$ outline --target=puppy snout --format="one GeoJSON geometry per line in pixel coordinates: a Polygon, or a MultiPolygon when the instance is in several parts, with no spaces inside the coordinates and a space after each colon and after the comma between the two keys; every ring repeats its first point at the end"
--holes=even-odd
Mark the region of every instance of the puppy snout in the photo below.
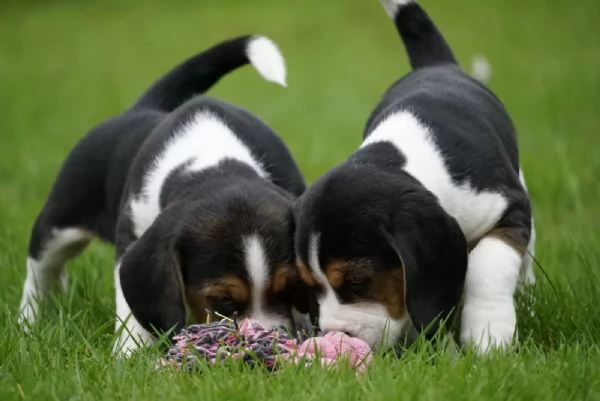
{"type": "Polygon", "coordinates": [[[348,326],[342,323],[343,322],[328,321],[323,324],[320,325],[321,330],[323,334],[326,334],[332,332],[341,332],[349,336],[354,336],[352,330],[347,327],[348,326]]]}

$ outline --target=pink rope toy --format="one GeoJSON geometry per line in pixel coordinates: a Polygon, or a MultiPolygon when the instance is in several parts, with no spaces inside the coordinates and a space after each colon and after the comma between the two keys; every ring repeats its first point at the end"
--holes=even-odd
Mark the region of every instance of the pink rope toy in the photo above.
{"type": "Polygon", "coordinates": [[[192,370],[196,369],[198,360],[205,360],[212,364],[229,359],[242,360],[252,366],[261,363],[268,371],[275,371],[282,362],[310,365],[316,361],[323,366],[333,366],[342,359],[348,362],[352,368],[361,373],[365,371],[372,360],[371,348],[363,341],[340,332],[330,332],[323,336],[310,337],[302,333],[292,336],[283,328],[268,330],[258,322],[245,319],[238,325],[235,321],[224,319],[218,322],[190,325],[172,338],[176,342],[160,360],[160,366],[172,366],[192,370]]]}

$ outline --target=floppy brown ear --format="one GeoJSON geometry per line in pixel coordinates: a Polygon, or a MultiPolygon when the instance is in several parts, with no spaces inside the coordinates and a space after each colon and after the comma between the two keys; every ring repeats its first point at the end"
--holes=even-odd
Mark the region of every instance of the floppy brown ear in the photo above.
{"type": "Polygon", "coordinates": [[[468,261],[467,243],[462,231],[455,220],[439,208],[431,209],[424,207],[423,209],[397,219],[393,230],[384,230],[384,234],[402,262],[405,278],[405,298],[408,312],[416,329],[420,332],[425,332],[426,338],[430,338],[436,334],[444,320],[450,320],[461,299],[468,261]]]}
{"type": "Polygon", "coordinates": [[[168,214],[159,216],[154,222],[135,243],[128,248],[121,259],[119,272],[120,276],[120,282],[124,296],[134,316],[147,331],[154,332],[165,332],[171,329],[179,330],[184,326],[186,319],[186,311],[183,285],[177,248],[178,232],[172,221],[168,221],[168,214]]]}

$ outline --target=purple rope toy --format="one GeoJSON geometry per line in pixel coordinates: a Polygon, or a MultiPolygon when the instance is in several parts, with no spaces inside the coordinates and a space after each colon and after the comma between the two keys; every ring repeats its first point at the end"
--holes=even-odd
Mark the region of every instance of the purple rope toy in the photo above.
{"type": "Polygon", "coordinates": [[[198,370],[200,359],[213,364],[229,359],[241,360],[251,366],[261,365],[271,372],[276,370],[280,362],[289,361],[296,364],[304,363],[308,364],[317,359],[324,365],[333,365],[343,356],[347,356],[351,366],[361,372],[365,371],[372,359],[372,354],[368,345],[359,339],[350,337],[342,333],[335,332],[319,337],[312,337],[300,330],[294,337],[284,327],[268,330],[258,322],[245,319],[238,325],[237,321],[225,318],[221,321],[203,324],[197,324],[189,326],[173,337],[175,343],[160,361],[160,365],[182,368],[188,371],[198,370]]]}

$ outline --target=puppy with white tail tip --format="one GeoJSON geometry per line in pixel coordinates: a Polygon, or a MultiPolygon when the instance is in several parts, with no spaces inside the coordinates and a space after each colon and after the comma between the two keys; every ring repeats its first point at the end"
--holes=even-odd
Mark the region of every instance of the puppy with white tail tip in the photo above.
{"type": "Polygon", "coordinates": [[[450,48],[425,11],[414,1],[382,0],[383,6],[394,22],[406,49],[412,69],[387,90],[367,121],[361,146],[345,161],[322,176],[298,199],[296,207],[296,246],[297,262],[304,281],[316,290],[319,306],[319,326],[324,331],[343,331],[363,339],[373,347],[391,347],[402,337],[419,333],[431,338],[444,321],[453,318],[462,305],[460,340],[484,353],[493,348],[504,348],[512,342],[516,324],[514,296],[520,276],[532,284],[534,280],[531,263],[535,239],[531,206],[520,165],[515,128],[501,101],[487,88],[460,68],[450,48]]]}
{"type": "Polygon", "coordinates": [[[20,313],[21,322],[28,327],[36,321],[40,303],[49,293],[66,287],[65,264],[81,252],[94,237],[116,245],[115,291],[118,339],[114,346],[115,352],[128,355],[142,345],[153,343],[156,334],[183,327],[189,318],[205,322],[207,311],[256,319],[269,327],[291,323],[293,313],[299,316],[308,311],[306,288],[297,275],[293,242],[294,227],[292,204],[305,188],[303,177],[283,141],[261,120],[236,106],[201,95],[225,75],[249,62],[267,80],[285,86],[286,71],[283,58],[275,44],[263,36],[244,36],[221,43],[183,62],[153,84],[130,109],[94,128],[77,144],[64,163],[50,194],[33,227],[20,313]]]}

